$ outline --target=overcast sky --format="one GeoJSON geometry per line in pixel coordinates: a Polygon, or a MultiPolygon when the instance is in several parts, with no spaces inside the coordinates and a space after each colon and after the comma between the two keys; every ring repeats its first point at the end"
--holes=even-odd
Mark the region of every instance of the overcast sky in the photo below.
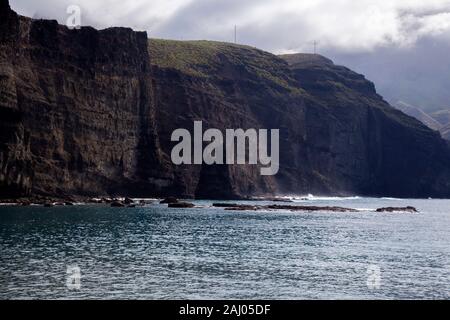
{"type": "MultiPolygon", "coordinates": [[[[127,26],[139,30],[146,30],[150,37],[177,39],[204,39],[224,41],[234,41],[234,26],[237,25],[238,42],[254,46],[274,53],[311,52],[313,47],[313,41],[319,41],[318,51],[340,63],[344,63],[360,72],[365,72],[368,77],[376,78],[376,83],[383,93],[390,86],[383,77],[398,76],[397,71],[390,69],[380,76],[379,67],[388,64],[408,63],[414,65],[426,57],[421,56],[408,60],[412,53],[419,52],[427,56],[438,56],[442,59],[447,59],[450,40],[450,0],[318,0],[120,0],[42,0],[38,1],[22,0],[10,0],[12,8],[23,15],[38,18],[53,18],[64,24],[67,18],[66,8],[71,4],[79,5],[82,10],[82,24],[103,28],[111,26],[127,26]]],[[[439,61],[429,61],[435,65],[439,61]]]]}

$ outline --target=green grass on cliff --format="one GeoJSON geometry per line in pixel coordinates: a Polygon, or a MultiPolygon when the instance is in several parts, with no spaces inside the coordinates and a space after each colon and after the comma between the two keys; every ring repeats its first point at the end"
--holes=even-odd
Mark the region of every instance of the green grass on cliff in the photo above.
{"type": "Polygon", "coordinates": [[[149,50],[151,63],[162,68],[172,68],[194,76],[208,76],[200,70],[203,67],[214,64],[214,57],[222,50],[216,43],[212,43],[208,41],[180,41],[156,39],[149,39],[149,50]]]}
{"type": "Polygon", "coordinates": [[[290,78],[288,68],[285,62],[278,57],[274,55],[252,47],[229,43],[210,41],[184,41],[153,39],[149,39],[149,51],[151,64],[163,68],[170,68],[178,70],[186,74],[197,77],[209,78],[214,77],[225,77],[254,76],[271,82],[290,91],[297,91],[299,90],[290,78]]]}

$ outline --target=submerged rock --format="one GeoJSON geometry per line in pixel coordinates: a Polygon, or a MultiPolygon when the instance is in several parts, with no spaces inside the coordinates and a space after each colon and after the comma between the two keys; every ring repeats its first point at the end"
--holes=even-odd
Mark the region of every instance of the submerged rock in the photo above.
{"type": "Polygon", "coordinates": [[[227,207],[226,206],[225,210],[232,211],[255,211],[262,210],[266,207],[261,206],[249,205],[237,205],[239,206],[227,207]]]}
{"type": "Polygon", "coordinates": [[[234,207],[238,207],[242,206],[242,205],[234,203],[213,203],[213,207],[228,208],[234,207]]]}
{"type": "Polygon", "coordinates": [[[406,206],[408,207],[389,207],[379,208],[375,211],[378,212],[388,212],[392,213],[397,212],[404,212],[417,213],[418,211],[417,209],[411,206],[406,206]]]}
{"type": "Polygon", "coordinates": [[[121,202],[117,201],[113,201],[115,202],[112,202],[110,206],[113,207],[125,207],[125,205],[121,202]]]}
{"type": "Polygon", "coordinates": [[[270,205],[266,208],[277,210],[281,210],[302,211],[321,211],[342,212],[358,212],[358,210],[350,208],[341,207],[333,206],[301,206],[279,205],[270,205]]]}
{"type": "Polygon", "coordinates": [[[269,210],[284,210],[297,211],[314,212],[318,211],[339,212],[358,212],[358,210],[350,208],[331,206],[305,206],[283,205],[268,205],[262,206],[256,205],[236,204],[216,203],[212,206],[218,207],[222,207],[226,210],[233,211],[246,211],[269,210]]]}
{"type": "Polygon", "coordinates": [[[195,206],[194,204],[186,202],[178,202],[174,203],[169,203],[168,206],[170,208],[194,208],[195,206]]]}

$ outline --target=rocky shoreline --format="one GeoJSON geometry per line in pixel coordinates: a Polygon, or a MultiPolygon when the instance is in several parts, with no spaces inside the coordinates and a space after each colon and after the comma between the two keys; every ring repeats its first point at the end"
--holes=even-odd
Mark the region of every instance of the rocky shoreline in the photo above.
{"type": "MultiPolygon", "coordinates": [[[[167,208],[182,208],[186,209],[193,208],[203,208],[185,200],[180,200],[174,197],[169,197],[162,199],[136,199],[125,197],[118,197],[114,198],[104,197],[95,198],[85,197],[73,197],[55,198],[42,196],[38,197],[0,200],[0,204],[4,206],[35,206],[52,207],[57,206],[94,205],[103,205],[118,208],[133,208],[156,204],[167,204],[167,208]]],[[[236,203],[225,203],[217,202],[208,207],[223,209],[226,211],[278,211],[304,212],[326,212],[349,213],[354,213],[366,211],[381,213],[416,213],[420,212],[416,208],[411,206],[403,207],[386,207],[369,210],[360,210],[352,208],[333,206],[319,206],[311,205],[279,204],[280,203],[294,203],[293,199],[277,198],[270,198],[266,199],[258,199],[258,201],[266,201],[273,202],[273,204],[264,205],[260,205],[236,203]]]]}
{"type": "MultiPolygon", "coordinates": [[[[222,203],[214,203],[213,207],[223,208],[230,211],[252,211],[271,210],[269,211],[278,210],[288,210],[294,212],[316,212],[320,211],[333,212],[361,212],[361,210],[350,208],[334,206],[309,206],[287,205],[265,205],[261,206],[255,205],[230,204],[222,203]]],[[[391,207],[379,208],[373,211],[382,213],[383,212],[395,213],[396,212],[401,212],[418,213],[418,210],[413,207],[410,206],[406,207],[391,207]]]]}

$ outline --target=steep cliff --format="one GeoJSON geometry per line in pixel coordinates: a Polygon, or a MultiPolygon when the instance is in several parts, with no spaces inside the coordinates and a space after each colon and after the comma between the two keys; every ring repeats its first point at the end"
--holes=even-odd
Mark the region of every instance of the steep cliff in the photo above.
{"type": "MultiPolygon", "coordinates": [[[[327,106],[327,113],[333,120],[326,123],[317,118],[315,122],[321,126],[320,131],[327,138],[321,142],[325,147],[315,163],[319,163],[324,160],[323,165],[316,169],[327,177],[334,177],[338,181],[349,181],[353,188],[363,194],[378,195],[389,195],[403,197],[425,197],[429,196],[448,197],[450,189],[450,156],[448,142],[440,138],[439,133],[430,129],[419,121],[391,107],[376,93],[374,85],[363,77],[342,66],[336,66],[328,59],[315,55],[296,54],[283,57],[289,64],[294,76],[302,88],[308,92],[316,102],[327,106]]],[[[317,157],[319,153],[309,152],[313,157],[317,157]]]]}
{"type": "MultiPolygon", "coordinates": [[[[231,188],[232,194],[272,193],[293,194],[315,193],[322,194],[348,194],[385,195],[405,197],[447,196],[450,191],[449,179],[450,155],[447,143],[440,138],[438,133],[432,131],[418,121],[392,108],[376,93],[374,85],[362,76],[344,67],[334,65],[330,60],[318,55],[299,54],[277,57],[256,49],[237,45],[204,41],[185,42],[162,40],[149,40],[149,47],[153,75],[156,84],[154,96],[159,137],[165,140],[161,143],[164,153],[168,154],[172,145],[168,139],[170,131],[179,127],[191,127],[194,120],[203,120],[212,127],[221,128],[280,128],[280,172],[274,177],[260,177],[248,168],[240,166],[220,168],[228,179],[213,174],[207,181],[206,196],[211,196],[213,190],[231,188]],[[169,129],[160,129],[167,124],[169,129]]],[[[182,169],[197,184],[200,169],[190,166],[182,169]]],[[[207,165],[203,170],[210,176],[211,169],[207,165]]]]}
{"type": "Polygon", "coordinates": [[[141,196],[172,195],[202,198],[236,198],[253,195],[296,194],[314,193],[325,194],[355,194],[415,197],[450,197],[450,152],[446,142],[419,122],[390,107],[375,91],[374,85],[361,76],[318,55],[293,55],[279,57],[257,49],[238,45],[204,41],[185,42],[147,39],[147,34],[124,28],[114,28],[98,31],[88,27],[70,30],[54,21],[34,20],[19,16],[9,9],[7,1],[0,0],[0,197],[41,194],[54,195],[120,195],[141,196]],[[172,130],[179,128],[192,129],[194,120],[203,120],[204,129],[255,128],[280,129],[280,172],[275,176],[261,176],[257,167],[248,165],[173,165],[170,160],[172,130]]]}
{"type": "Polygon", "coordinates": [[[0,52],[0,118],[2,134],[0,138],[0,174],[1,194],[7,196],[36,193],[53,195],[76,194],[87,195],[113,193],[143,192],[148,185],[148,177],[158,175],[142,163],[157,163],[158,159],[151,99],[151,85],[147,46],[147,35],[124,28],[113,28],[100,31],[87,27],[76,30],[70,30],[54,21],[34,20],[19,16],[8,8],[6,1],[1,1],[0,52]]]}
{"type": "Polygon", "coordinates": [[[163,152],[168,155],[173,144],[170,140],[170,133],[177,128],[192,128],[194,120],[203,120],[204,129],[215,128],[223,131],[228,128],[254,128],[281,129],[280,139],[283,146],[280,151],[281,170],[276,177],[261,176],[257,167],[237,165],[194,166],[188,165],[173,168],[176,183],[184,194],[194,194],[198,197],[218,197],[223,198],[256,194],[273,194],[285,190],[304,192],[307,186],[314,191],[325,191],[321,182],[316,186],[318,178],[305,161],[305,151],[298,146],[304,135],[304,127],[297,124],[304,123],[304,103],[302,90],[297,87],[294,79],[290,77],[290,70],[284,61],[271,54],[253,48],[222,43],[205,41],[183,42],[151,39],[149,43],[150,58],[155,85],[154,96],[158,132],[163,152]]]}

